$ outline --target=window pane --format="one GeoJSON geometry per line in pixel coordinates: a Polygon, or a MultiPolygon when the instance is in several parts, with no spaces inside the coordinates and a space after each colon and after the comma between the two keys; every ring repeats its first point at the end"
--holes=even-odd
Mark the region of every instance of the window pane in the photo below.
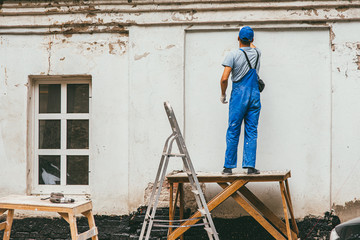
{"type": "Polygon", "coordinates": [[[39,120],[39,148],[42,149],[60,149],[60,120],[39,120]]]}
{"type": "Polygon", "coordinates": [[[89,161],[89,156],[67,156],[67,185],[88,185],[89,161]]]}
{"type": "Polygon", "coordinates": [[[39,87],[39,113],[60,113],[61,105],[61,85],[59,84],[40,84],[39,87]]]}
{"type": "Polygon", "coordinates": [[[68,84],[67,87],[67,113],[89,113],[89,85],[87,84],[68,84]]]}
{"type": "Polygon", "coordinates": [[[39,184],[42,185],[60,185],[60,156],[40,155],[39,156],[39,184]]]}
{"type": "Polygon", "coordinates": [[[88,149],[89,147],[89,120],[67,120],[67,149],[88,149]]]}

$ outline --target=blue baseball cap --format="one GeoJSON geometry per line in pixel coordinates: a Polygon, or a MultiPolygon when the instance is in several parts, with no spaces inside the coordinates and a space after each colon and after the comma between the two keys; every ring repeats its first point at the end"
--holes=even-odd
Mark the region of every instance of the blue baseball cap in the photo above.
{"type": "Polygon", "coordinates": [[[239,32],[239,38],[243,41],[247,42],[251,42],[253,40],[254,36],[254,32],[252,28],[248,26],[244,26],[246,27],[242,27],[239,32]]]}

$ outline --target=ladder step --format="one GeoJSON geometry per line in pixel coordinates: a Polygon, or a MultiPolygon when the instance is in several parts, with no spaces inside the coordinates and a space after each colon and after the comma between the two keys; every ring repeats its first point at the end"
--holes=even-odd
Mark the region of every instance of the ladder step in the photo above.
{"type": "Polygon", "coordinates": [[[170,157],[184,157],[187,155],[183,154],[169,154],[165,153],[164,155],[170,157]]]}

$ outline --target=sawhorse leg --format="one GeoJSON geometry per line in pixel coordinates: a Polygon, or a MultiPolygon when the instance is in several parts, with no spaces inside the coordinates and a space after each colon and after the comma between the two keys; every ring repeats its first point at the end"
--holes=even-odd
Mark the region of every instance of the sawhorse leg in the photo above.
{"type": "Polygon", "coordinates": [[[92,210],[89,210],[87,211],[83,213],[82,213],[88,220],[89,228],[90,230],[88,231],[91,236],[92,234],[92,240],[98,240],[98,236],[97,227],[96,228],[94,217],[92,213],[92,210]]]}
{"type": "Polygon", "coordinates": [[[4,231],[3,240],[9,240],[10,238],[12,223],[13,223],[14,211],[13,209],[0,209],[0,214],[1,216],[4,212],[8,211],[7,215],[6,222],[1,223],[0,226],[0,230],[4,229],[4,231]]]}
{"type": "Polygon", "coordinates": [[[82,213],[86,218],[87,216],[89,226],[89,230],[79,235],[78,233],[76,219],[75,215],[73,212],[67,213],[58,213],[69,223],[71,232],[71,239],[74,240],[83,240],[87,239],[91,237],[92,239],[93,240],[98,240],[98,231],[95,225],[95,223],[93,215],[91,210],[85,211],[87,212],[82,213]]]}
{"type": "Polygon", "coordinates": [[[78,239],[78,235],[76,219],[75,215],[72,213],[59,213],[69,224],[71,232],[71,238],[72,240],[76,240],[78,239]]]}
{"type": "MultiPolygon", "coordinates": [[[[170,183],[170,195],[169,202],[169,220],[174,220],[176,207],[177,206],[178,198],[179,200],[179,219],[182,220],[184,216],[184,200],[183,183],[178,183],[177,186],[177,188],[175,200],[175,202],[173,198],[174,188],[174,184],[172,183],[170,183]]],[[[172,233],[173,229],[173,228],[170,227],[168,233],[169,236],[172,233]]],[[[184,236],[182,234],[180,237],[180,240],[184,240],[184,236]]],[[[169,225],[172,225],[172,222],[170,222],[169,225]]]]}
{"type": "Polygon", "coordinates": [[[280,188],[283,206],[285,222],[286,223],[287,235],[289,240],[293,240],[297,239],[293,237],[291,233],[292,231],[291,226],[290,228],[289,216],[288,211],[289,211],[291,218],[292,223],[294,232],[298,235],[299,232],[297,226],[294,216],[292,204],[290,196],[289,187],[287,180],[285,180],[285,185],[283,180],[278,183],[280,184],[280,188]],[[285,186],[286,183],[286,188],[285,186]]]}

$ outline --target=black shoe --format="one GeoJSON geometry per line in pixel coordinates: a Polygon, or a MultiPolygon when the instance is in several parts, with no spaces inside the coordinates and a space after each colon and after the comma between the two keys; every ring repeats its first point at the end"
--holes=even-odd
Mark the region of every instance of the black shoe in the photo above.
{"type": "Polygon", "coordinates": [[[260,174],[260,171],[254,168],[249,167],[248,170],[247,174],[260,174]]]}
{"type": "Polygon", "coordinates": [[[230,168],[224,168],[222,172],[222,174],[227,175],[231,175],[232,173],[232,169],[230,168]]]}

